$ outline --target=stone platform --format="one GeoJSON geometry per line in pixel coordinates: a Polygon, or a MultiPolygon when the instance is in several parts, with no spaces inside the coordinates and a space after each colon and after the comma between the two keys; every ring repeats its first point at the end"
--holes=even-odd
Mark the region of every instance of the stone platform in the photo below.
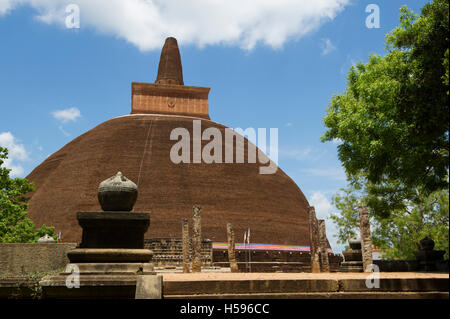
{"type": "Polygon", "coordinates": [[[284,299],[291,298],[306,299],[310,298],[317,299],[400,299],[449,299],[449,275],[434,273],[380,273],[380,288],[367,288],[366,283],[367,273],[221,273],[173,274],[163,274],[163,284],[164,298],[168,299],[227,298],[243,299],[248,298],[279,298],[284,299]]]}
{"type": "Polygon", "coordinates": [[[97,299],[114,299],[112,298],[126,299],[135,298],[138,284],[141,281],[153,281],[155,285],[161,287],[161,277],[156,275],[152,262],[152,251],[144,249],[107,249],[89,248],[83,249],[74,249],[67,254],[70,261],[69,270],[71,265],[77,267],[79,282],[79,288],[67,286],[67,278],[74,275],[67,270],[55,276],[48,276],[42,279],[39,283],[42,288],[43,298],[72,299],[88,299],[92,298],[97,299]]]}
{"type": "Polygon", "coordinates": [[[68,252],[67,256],[70,262],[64,272],[57,275],[44,277],[39,283],[43,298],[74,299],[90,299],[117,298],[121,299],[140,298],[161,299],[162,278],[156,275],[152,261],[153,251],[144,248],[144,235],[150,223],[150,214],[124,211],[106,211],[102,212],[77,212],[77,219],[83,230],[80,247],[68,252]]]}
{"type": "MultiPolygon", "coordinates": [[[[154,284],[163,284],[163,298],[170,299],[232,298],[237,299],[255,298],[304,299],[449,299],[449,275],[440,273],[380,273],[380,288],[367,288],[365,282],[367,277],[367,273],[231,273],[215,272],[212,268],[210,272],[184,274],[180,273],[161,273],[157,276],[115,274],[114,278],[106,275],[99,275],[91,276],[88,281],[84,280],[85,276],[81,274],[80,288],[73,288],[69,289],[65,287],[65,277],[53,278],[51,290],[47,290],[51,294],[43,294],[43,298],[62,298],[70,292],[70,298],[81,299],[92,298],[96,299],[103,298],[135,298],[138,290],[136,286],[139,279],[153,278],[154,284]],[[96,279],[95,285],[91,285],[92,279],[96,279]]],[[[28,288],[23,278],[0,279],[0,299],[13,298],[31,298],[32,290],[28,288]]]]}

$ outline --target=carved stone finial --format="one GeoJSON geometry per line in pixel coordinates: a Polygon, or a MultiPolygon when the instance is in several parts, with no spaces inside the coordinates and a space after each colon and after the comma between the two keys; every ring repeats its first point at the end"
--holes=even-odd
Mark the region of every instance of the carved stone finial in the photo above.
{"type": "Polygon", "coordinates": [[[38,243],[54,243],[55,241],[52,237],[47,234],[43,236],[38,239],[38,243]]]}
{"type": "Polygon", "coordinates": [[[427,236],[426,237],[421,240],[420,239],[419,245],[419,249],[425,251],[431,251],[434,249],[435,243],[432,239],[427,236]]]}
{"type": "Polygon", "coordinates": [[[138,191],[136,184],[127,178],[119,171],[116,175],[105,180],[99,184],[98,191],[98,199],[101,206],[104,211],[131,211],[137,199],[138,191]]]}
{"type": "Polygon", "coordinates": [[[355,236],[349,238],[348,243],[349,241],[349,245],[352,250],[360,250],[361,248],[361,239],[355,236]]]}

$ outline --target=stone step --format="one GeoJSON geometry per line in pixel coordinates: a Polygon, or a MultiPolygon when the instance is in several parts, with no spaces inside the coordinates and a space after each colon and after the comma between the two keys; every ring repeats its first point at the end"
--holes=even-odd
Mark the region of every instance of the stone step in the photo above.
{"type": "Polygon", "coordinates": [[[318,279],[283,279],[277,280],[273,279],[235,280],[170,281],[164,281],[164,297],[177,296],[190,296],[194,297],[199,295],[204,296],[212,295],[223,296],[235,295],[276,294],[291,294],[314,293],[330,294],[331,293],[351,293],[357,295],[363,292],[368,293],[376,293],[433,292],[440,292],[448,294],[449,286],[449,278],[380,278],[380,288],[367,288],[365,279],[318,279]]]}
{"type": "Polygon", "coordinates": [[[190,295],[164,295],[163,299],[445,299],[449,299],[449,292],[360,292],[356,293],[352,292],[332,292],[326,293],[263,293],[241,294],[212,294],[190,295]]]}

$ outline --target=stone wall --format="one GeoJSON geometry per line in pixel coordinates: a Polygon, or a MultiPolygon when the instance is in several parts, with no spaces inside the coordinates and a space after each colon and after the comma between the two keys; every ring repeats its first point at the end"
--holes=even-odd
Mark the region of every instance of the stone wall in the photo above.
{"type": "Polygon", "coordinates": [[[47,272],[63,268],[69,261],[67,257],[67,252],[75,248],[78,244],[74,243],[63,243],[59,244],[53,243],[0,243],[0,277],[20,276],[34,272],[47,272]]]}
{"type": "MultiPolygon", "coordinates": [[[[149,249],[153,251],[153,257],[152,259],[155,265],[155,266],[182,265],[183,259],[182,238],[154,238],[152,239],[144,239],[144,248],[149,249]]],[[[206,265],[210,265],[212,258],[212,242],[208,239],[204,239],[201,244],[202,248],[201,261],[206,265]]],[[[192,260],[192,239],[190,239],[189,244],[190,248],[189,253],[190,260],[192,260]]]]}
{"type": "MultiPolygon", "coordinates": [[[[285,272],[311,272],[311,256],[309,252],[282,251],[270,250],[252,250],[250,258],[252,264],[251,271],[254,272],[280,271],[285,272]]],[[[223,250],[213,249],[213,265],[217,266],[228,267],[228,254],[227,250],[223,250]]],[[[248,261],[248,250],[236,250],[235,255],[240,272],[247,268],[246,264],[248,261]]],[[[339,266],[343,259],[342,256],[328,253],[330,271],[335,272],[339,270],[339,266]]]]}

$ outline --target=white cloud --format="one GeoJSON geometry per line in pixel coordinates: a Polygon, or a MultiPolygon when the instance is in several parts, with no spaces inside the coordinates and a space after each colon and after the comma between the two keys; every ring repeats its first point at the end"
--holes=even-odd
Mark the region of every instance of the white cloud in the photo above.
{"type": "Polygon", "coordinates": [[[338,144],[342,144],[343,142],[343,140],[339,138],[333,138],[331,141],[332,143],[336,145],[338,144]]]}
{"type": "Polygon", "coordinates": [[[4,166],[12,170],[10,174],[12,177],[17,176],[22,176],[24,172],[24,168],[20,164],[16,164],[17,161],[25,161],[29,160],[29,156],[23,144],[19,144],[17,140],[12,134],[11,132],[2,132],[0,135],[0,146],[8,149],[8,158],[4,162],[4,166]]]}
{"type": "Polygon", "coordinates": [[[335,224],[328,218],[332,212],[333,208],[334,208],[329,199],[325,196],[324,192],[319,191],[315,191],[312,195],[309,200],[310,205],[314,206],[317,219],[325,219],[326,229],[326,234],[331,247],[336,255],[337,254],[341,253],[345,246],[337,243],[336,235],[338,234],[338,230],[335,224]]]}
{"type": "Polygon", "coordinates": [[[195,44],[201,46],[219,44],[237,45],[245,49],[252,49],[258,42],[275,48],[280,47],[290,38],[298,39],[320,27],[324,23],[331,20],[344,9],[350,0],[258,0],[256,4],[254,0],[95,0],[0,0],[0,14],[20,4],[30,5],[37,10],[36,18],[44,23],[65,26],[65,9],[68,4],[75,3],[80,6],[80,28],[90,28],[100,33],[115,36],[131,43],[141,50],[160,49],[165,37],[175,36],[181,44],[195,44]]]}
{"type": "Polygon", "coordinates": [[[345,172],[342,167],[338,168],[329,168],[321,169],[315,168],[301,169],[302,173],[314,176],[331,178],[337,180],[346,181],[346,176],[345,172]]]}
{"type": "Polygon", "coordinates": [[[320,219],[326,219],[329,215],[331,211],[332,205],[331,203],[323,193],[319,191],[315,191],[312,195],[309,201],[312,207],[313,206],[314,206],[317,218],[320,219]]]}
{"type": "Polygon", "coordinates": [[[53,111],[52,113],[51,113],[54,118],[63,123],[65,123],[71,121],[76,121],[80,116],[81,118],[81,113],[79,109],[75,107],[74,107],[66,109],[53,111]]]}
{"type": "Polygon", "coordinates": [[[335,50],[336,50],[336,47],[332,44],[331,40],[327,38],[328,39],[322,39],[322,45],[321,43],[322,51],[322,55],[326,55],[330,53],[335,50]]]}
{"type": "Polygon", "coordinates": [[[288,121],[285,125],[285,127],[289,127],[293,126],[293,123],[289,122],[288,121]]]}
{"type": "Polygon", "coordinates": [[[10,0],[0,0],[0,16],[1,16],[5,14],[10,11],[13,7],[13,5],[18,3],[20,1],[10,0]]]}

